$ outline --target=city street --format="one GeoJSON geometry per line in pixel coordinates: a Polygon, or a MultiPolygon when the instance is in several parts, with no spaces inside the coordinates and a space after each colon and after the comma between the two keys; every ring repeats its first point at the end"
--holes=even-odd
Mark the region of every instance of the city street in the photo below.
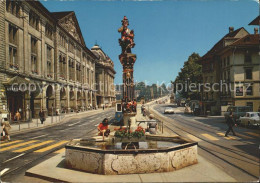
{"type": "Polygon", "coordinates": [[[225,123],[224,118],[220,116],[216,117],[196,117],[190,114],[183,114],[184,108],[182,107],[174,108],[176,114],[163,114],[164,110],[166,106],[172,106],[169,104],[163,104],[161,105],[157,105],[152,107],[163,116],[165,128],[177,134],[198,142],[199,146],[198,153],[212,162],[238,181],[242,182],[255,181],[259,179],[259,134],[260,136],[259,130],[243,128],[244,127],[233,127],[238,136],[234,136],[231,132],[228,137],[224,137],[227,127],[225,123]]]}
{"type": "Polygon", "coordinates": [[[63,148],[67,142],[73,139],[96,135],[97,131],[97,125],[106,117],[110,119],[114,116],[114,109],[112,108],[94,114],[81,116],[80,114],[71,118],[65,122],[56,126],[48,127],[44,129],[40,129],[25,133],[15,135],[11,136],[12,140],[9,142],[0,144],[1,150],[0,148],[1,176],[1,180],[6,182],[17,181],[23,181],[23,182],[32,181],[31,177],[28,181],[26,181],[24,175],[25,171],[29,168],[59,153],[58,149],[59,150],[63,148]]]}

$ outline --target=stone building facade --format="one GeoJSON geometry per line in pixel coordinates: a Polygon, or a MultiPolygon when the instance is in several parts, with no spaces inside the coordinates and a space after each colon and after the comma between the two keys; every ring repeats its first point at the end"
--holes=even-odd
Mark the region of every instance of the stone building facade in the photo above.
{"type": "Polygon", "coordinates": [[[95,65],[96,57],[86,46],[76,17],[74,11],[66,12],[57,12],[51,13],[38,1],[8,1],[0,1],[0,27],[0,37],[1,41],[0,46],[0,88],[1,92],[0,101],[0,112],[9,114],[12,119],[15,112],[20,110],[23,120],[27,120],[31,117],[37,117],[41,108],[48,116],[54,113],[84,111],[91,108],[96,107],[95,70],[95,65]]]}
{"type": "Polygon", "coordinates": [[[104,52],[97,44],[90,49],[97,58],[96,65],[96,77],[97,103],[98,107],[102,107],[103,105],[109,107],[113,106],[113,103],[114,105],[116,99],[115,94],[114,78],[116,73],[114,69],[114,64],[113,62],[104,52]]]}
{"type": "Polygon", "coordinates": [[[257,111],[260,106],[260,91],[259,91],[260,75],[259,34],[257,29],[253,35],[246,31],[243,27],[236,30],[232,27],[229,28],[229,33],[216,43],[199,61],[202,65],[202,73],[204,88],[203,88],[201,105],[202,111],[204,114],[209,110],[211,115],[221,114],[221,112],[226,110],[227,106],[233,105],[238,106],[252,106],[253,111],[257,111]],[[205,86],[207,82],[211,89],[207,90],[205,86]]]}

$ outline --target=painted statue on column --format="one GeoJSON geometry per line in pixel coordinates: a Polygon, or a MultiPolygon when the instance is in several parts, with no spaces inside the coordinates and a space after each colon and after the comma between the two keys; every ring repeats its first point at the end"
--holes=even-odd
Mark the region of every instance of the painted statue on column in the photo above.
{"type": "Polygon", "coordinates": [[[129,26],[129,22],[126,16],[124,16],[123,20],[120,22],[122,22],[122,26],[118,29],[118,32],[121,33],[121,39],[119,39],[119,43],[122,49],[122,51],[120,55],[119,54],[119,59],[123,67],[123,81],[124,85],[123,90],[123,101],[122,99],[123,111],[125,113],[131,113],[135,114],[136,112],[136,102],[134,94],[134,85],[133,70],[134,64],[136,60],[136,55],[131,53],[131,48],[135,47],[134,38],[134,31],[129,29],[128,26],[129,26]]]}
{"type": "Polygon", "coordinates": [[[121,26],[118,30],[119,33],[121,33],[121,39],[119,39],[119,43],[122,49],[122,53],[131,53],[131,47],[132,49],[135,45],[134,40],[134,30],[131,30],[128,28],[129,22],[126,16],[125,15],[122,21],[121,20],[122,24],[122,28],[121,26]]]}

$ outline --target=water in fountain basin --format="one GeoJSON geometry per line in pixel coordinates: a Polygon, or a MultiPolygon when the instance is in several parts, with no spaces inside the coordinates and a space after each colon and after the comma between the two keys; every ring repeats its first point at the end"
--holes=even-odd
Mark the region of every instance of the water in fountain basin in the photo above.
{"type": "MultiPolygon", "coordinates": [[[[81,141],[83,142],[78,142],[74,145],[76,146],[80,146],[94,148],[105,150],[122,150],[122,142],[110,143],[112,142],[101,142],[85,141],[81,141]]],[[[178,143],[167,141],[160,141],[148,140],[144,142],[139,142],[139,148],[137,149],[160,149],[172,147],[180,145],[180,143],[178,143]]]]}

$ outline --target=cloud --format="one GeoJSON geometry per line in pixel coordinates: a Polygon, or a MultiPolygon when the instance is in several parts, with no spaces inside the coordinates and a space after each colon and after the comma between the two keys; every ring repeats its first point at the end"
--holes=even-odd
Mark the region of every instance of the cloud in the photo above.
{"type": "Polygon", "coordinates": [[[254,1],[258,3],[259,3],[259,0],[252,0],[254,1]]]}

